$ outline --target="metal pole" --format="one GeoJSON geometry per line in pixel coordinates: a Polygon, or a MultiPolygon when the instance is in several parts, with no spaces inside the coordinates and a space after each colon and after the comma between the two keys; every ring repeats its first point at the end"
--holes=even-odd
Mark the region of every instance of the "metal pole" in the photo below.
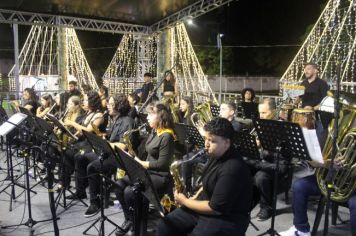
{"type": "MultiPolygon", "coordinates": [[[[14,45],[14,52],[15,66],[14,71],[16,87],[16,100],[18,100],[20,99],[19,92],[20,88],[19,81],[19,53],[18,36],[18,24],[14,23],[16,24],[13,24],[14,45]]],[[[17,21],[17,19],[14,19],[14,21],[17,21]]]]}
{"type": "Polygon", "coordinates": [[[221,38],[223,35],[219,33],[217,35],[217,45],[220,50],[220,71],[219,88],[219,103],[221,104],[222,100],[221,102],[222,90],[222,43],[221,38]]]}

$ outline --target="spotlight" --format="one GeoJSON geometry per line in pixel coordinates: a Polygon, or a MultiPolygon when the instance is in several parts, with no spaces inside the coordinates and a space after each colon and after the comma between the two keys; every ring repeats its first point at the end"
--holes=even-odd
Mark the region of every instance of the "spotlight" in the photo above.
{"type": "Polygon", "coordinates": [[[188,19],[187,21],[188,25],[193,25],[193,20],[192,19],[188,19]]]}

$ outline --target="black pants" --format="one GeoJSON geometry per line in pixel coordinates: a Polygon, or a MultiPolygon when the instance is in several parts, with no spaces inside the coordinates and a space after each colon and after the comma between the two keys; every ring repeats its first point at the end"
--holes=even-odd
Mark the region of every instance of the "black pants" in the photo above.
{"type": "MultiPolygon", "coordinates": [[[[130,220],[133,221],[133,215],[129,208],[134,208],[134,194],[132,188],[132,183],[129,179],[127,175],[117,181],[117,186],[116,193],[119,201],[120,201],[124,214],[126,220],[130,220]]],[[[158,193],[158,197],[160,198],[168,191],[172,191],[173,184],[172,179],[170,176],[161,176],[154,174],[150,174],[151,179],[154,187],[158,193]]]]}
{"type": "MultiPolygon", "coordinates": [[[[254,177],[255,185],[257,188],[260,195],[260,207],[263,208],[269,207],[270,208],[272,207],[273,193],[274,179],[274,175],[275,171],[269,170],[261,170],[257,171],[254,177]]],[[[278,175],[278,186],[284,186],[286,185],[285,181],[283,177],[284,176],[281,172],[278,175]]],[[[281,187],[277,189],[282,191],[282,187],[281,187]]]]}
{"type": "Polygon", "coordinates": [[[232,222],[216,217],[211,217],[198,214],[192,211],[185,208],[178,208],[169,214],[160,221],[158,225],[156,235],[159,236],[182,236],[186,235],[195,236],[216,236],[214,235],[223,236],[232,236],[230,235],[239,236],[244,236],[248,226],[249,222],[248,216],[236,223],[232,222]]]}
{"type": "Polygon", "coordinates": [[[97,203],[99,198],[100,190],[100,185],[101,177],[99,176],[100,170],[106,175],[108,176],[115,173],[118,166],[113,156],[109,156],[108,158],[103,159],[102,168],[101,170],[101,165],[99,157],[95,152],[91,152],[80,155],[75,155],[76,179],[76,185],[77,193],[81,194],[85,194],[85,189],[89,184],[90,200],[91,203],[97,203]]]}

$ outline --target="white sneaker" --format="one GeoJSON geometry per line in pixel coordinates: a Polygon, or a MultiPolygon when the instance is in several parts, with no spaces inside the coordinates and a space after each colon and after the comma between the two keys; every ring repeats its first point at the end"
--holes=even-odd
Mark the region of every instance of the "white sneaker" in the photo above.
{"type": "Polygon", "coordinates": [[[297,230],[294,225],[293,226],[288,229],[288,230],[278,233],[281,236],[311,236],[311,233],[309,232],[302,232],[297,230]]]}

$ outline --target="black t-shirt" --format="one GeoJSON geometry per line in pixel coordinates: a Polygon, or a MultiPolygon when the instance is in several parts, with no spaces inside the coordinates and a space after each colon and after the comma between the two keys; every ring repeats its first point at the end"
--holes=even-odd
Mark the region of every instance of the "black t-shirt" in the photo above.
{"type": "Polygon", "coordinates": [[[235,132],[238,132],[242,130],[242,126],[241,123],[234,119],[231,121],[231,123],[235,132]]]}
{"type": "Polygon", "coordinates": [[[142,94],[141,97],[141,101],[143,104],[146,100],[149,94],[154,88],[154,86],[152,82],[148,83],[144,83],[141,89],[142,94]]]}
{"type": "Polygon", "coordinates": [[[38,104],[37,102],[32,100],[29,100],[25,102],[24,107],[27,105],[33,106],[32,107],[30,110],[30,112],[34,115],[36,115],[37,107],[38,109],[38,104]]]}
{"type": "Polygon", "coordinates": [[[77,89],[72,90],[74,91],[68,91],[68,99],[72,96],[79,96],[80,97],[81,96],[81,92],[77,89]]]}
{"type": "Polygon", "coordinates": [[[259,118],[258,105],[258,103],[252,102],[241,102],[242,112],[245,118],[251,119],[254,118],[259,118]]]}
{"type": "Polygon", "coordinates": [[[300,84],[305,87],[305,91],[304,95],[301,96],[302,102],[302,107],[308,106],[312,106],[313,107],[319,104],[326,95],[329,88],[328,84],[323,80],[317,77],[313,82],[309,83],[307,79],[303,80],[304,81],[300,84]]]}
{"type": "Polygon", "coordinates": [[[149,172],[155,172],[167,176],[169,175],[169,168],[173,160],[174,146],[174,139],[170,133],[164,133],[159,136],[153,130],[147,140],[146,145],[147,159],[146,159],[149,163],[149,169],[148,167],[149,172]]]}
{"type": "Polygon", "coordinates": [[[163,92],[173,92],[175,91],[174,84],[170,81],[164,80],[163,84],[164,84],[163,88],[163,92]]]}
{"type": "Polygon", "coordinates": [[[252,193],[253,183],[251,174],[249,169],[235,149],[231,148],[220,158],[209,158],[208,162],[202,174],[203,191],[199,198],[201,200],[209,200],[209,205],[214,211],[218,213],[215,217],[221,218],[236,223],[248,221],[250,212],[252,205],[252,193]]]}

